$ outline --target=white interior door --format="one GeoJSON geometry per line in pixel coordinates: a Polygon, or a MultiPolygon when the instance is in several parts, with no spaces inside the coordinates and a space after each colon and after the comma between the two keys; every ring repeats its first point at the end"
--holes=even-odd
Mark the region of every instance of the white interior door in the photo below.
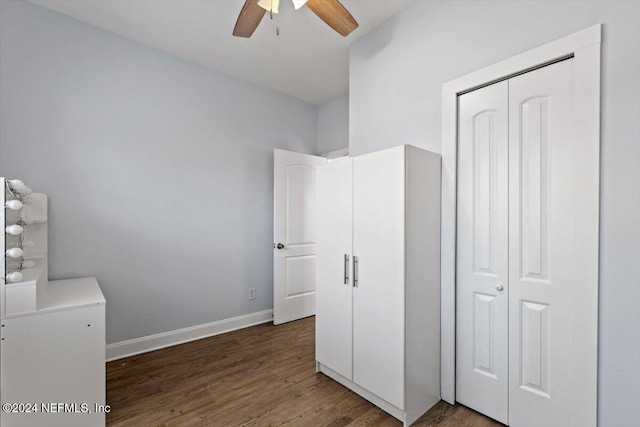
{"type": "Polygon", "coordinates": [[[352,244],[353,160],[348,158],[341,160],[337,160],[317,168],[317,210],[316,217],[317,251],[316,264],[317,276],[316,307],[318,315],[316,319],[316,360],[352,381],[352,293],[352,244]]]}
{"type": "Polygon", "coordinates": [[[567,60],[509,80],[510,154],[510,185],[509,208],[510,248],[509,252],[510,272],[509,339],[510,357],[509,421],[511,425],[543,426],[576,425],[595,425],[595,366],[585,372],[583,362],[587,358],[594,360],[597,349],[593,337],[597,336],[596,323],[582,323],[578,319],[593,318],[597,307],[593,303],[597,288],[588,286],[590,279],[584,275],[592,262],[597,262],[597,247],[584,243],[583,238],[595,231],[574,220],[590,211],[591,202],[582,193],[595,193],[597,189],[587,187],[578,177],[589,173],[590,166],[578,161],[582,143],[574,138],[573,60],[567,60]],[[583,410],[573,416],[570,409],[581,400],[583,410]]]}
{"type": "Polygon", "coordinates": [[[508,83],[505,81],[459,96],[458,184],[457,219],[457,255],[456,278],[457,282],[456,341],[456,400],[505,424],[508,419],[508,185],[508,83]]]}
{"type": "Polygon", "coordinates": [[[274,325],[310,316],[315,314],[316,249],[316,166],[326,163],[326,158],[281,150],[274,150],[274,325]]]}
{"type": "Polygon", "coordinates": [[[404,324],[405,288],[404,240],[405,208],[405,146],[394,148],[354,158],[353,235],[354,274],[353,329],[353,375],[355,383],[399,408],[404,410],[404,324]]]}

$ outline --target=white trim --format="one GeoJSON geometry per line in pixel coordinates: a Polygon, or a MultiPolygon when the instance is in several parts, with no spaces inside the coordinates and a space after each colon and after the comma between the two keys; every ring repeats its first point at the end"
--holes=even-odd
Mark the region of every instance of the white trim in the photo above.
{"type": "MultiPolygon", "coordinates": [[[[600,139],[600,46],[602,38],[602,25],[598,24],[586,29],[531,50],[506,60],[443,84],[442,90],[442,209],[441,274],[441,398],[451,404],[455,403],[455,333],[456,205],[457,153],[457,98],[458,94],[530,69],[570,55],[574,55],[574,72],[575,84],[580,86],[581,90],[576,90],[576,105],[583,106],[583,111],[577,113],[582,124],[580,137],[585,141],[585,145],[592,148],[584,160],[593,163],[598,173],[593,177],[583,177],[591,181],[599,179],[599,162],[598,158],[600,139]]],[[[592,372],[595,377],[597,369],[597,354],[592,354],[584,360],[580,368],[582,372],[592,372]]],[[[570,407],[572,419],[577,420],[581,418],[576,407],[570,407]]],[[[598,216],[585,218],[598,230],[598,216]]],[[[592,410],[596,410],[596,395],[587,398],[593,403],[592,410]]],[[[597,322],[597,313],[590,319],[581,319],[586,322],[597,322]]],[[[585,414],[582,419],[595,419],[591,413],[585,414]]],[[[594,266],[597,278],[597,266],[594,266]]]]}
{"type": "Polygon", "coordinates": [[[106,345],[106,360],[107,362],[176,345],[193,341],[229,332],[264,323],[273,321],[273,309],[262,311],[248,314],[204,324],[134,339],[112,344],[106,345]]]}
{"type": "Polygon", "coordinates": [[[349,156],[349,148],[344,148],[342,149],[341,149],[322,154],[322,158],[323,157],[327,158],[330,163],[333,159],[334,160],[349,156]]]}
{"type": "Polygon", "coordinates": [[[494,81],[526,70],[566,56],[584,48],[601,43],[601,23],[533,49],[513,57],[487,67],[442,84],[442,96],[455,95],[494,81]]]}

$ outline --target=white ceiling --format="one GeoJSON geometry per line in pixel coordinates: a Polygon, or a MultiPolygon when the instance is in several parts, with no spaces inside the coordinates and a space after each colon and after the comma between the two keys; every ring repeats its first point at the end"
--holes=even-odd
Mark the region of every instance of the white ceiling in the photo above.
{"type": "Polygon", "coordinates": [[[412,4],[414,0],[341,0],[361,26],[344,39],[305,7],[296,11],[289,0],[281,0],[280,13],[270,20],[268,12],[252,37],[248,39],[233,37],[232,31],[244,0],[29,0],[34,3],[163,51],[256,84],[317,104],[322,103],[348,89],[348,45],[412,4]],[[275,34],[276,22],[280,27],[280,37],[275,34]]]}

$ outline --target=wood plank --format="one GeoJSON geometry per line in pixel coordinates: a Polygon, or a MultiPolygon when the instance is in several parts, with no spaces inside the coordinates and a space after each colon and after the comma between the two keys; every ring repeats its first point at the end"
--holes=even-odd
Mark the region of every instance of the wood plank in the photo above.
{"type": "MultiPolygon", "coordinates": [[[[165,427],[190,426],[328,426],[332,427],[355,426],[401,426],[400,422],[349,390],[325,376],[315,372],[315,319],[313,317],[277,326],[264,324],[197,341],[107,363],[107,402],[113,410],[107,415],[107,426],[161,426],[165,427]]],[[[461,405],[452,406],[440,401],[413,426],[471,426],[478,427],[502,425],[461,405]]]]}

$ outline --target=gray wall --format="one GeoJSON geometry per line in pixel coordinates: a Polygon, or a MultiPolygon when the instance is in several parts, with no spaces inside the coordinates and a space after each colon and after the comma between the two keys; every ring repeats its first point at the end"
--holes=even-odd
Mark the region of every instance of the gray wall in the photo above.
{"type": "Polygon", "coordinates": [[[597,23],[604,23],[602,84],[601,219],[599,391],[599,420],[602,426],[640,426],[640,126],[640,2],[594,1],[583,2],[555,1],[427,1],[413,6],[353,44],[350,55],[350,152],[355,155],[408,142],[439,153],[441,129],[441,85],[445,82],[597,23]]]}
{"type": "Polygon", "coordinates": [[[107,342],[112,343],[272,308],[273,147],[315,154],[317,139],[317,106],[255,86],[141,45],[29,3],[1,1],[0,16],[0,176],[19,177],[35,189],[50,195],[50,275],[52,279],[97,275],[107,300],[107,342]],[[247,301],[249,287],[257,287],[257,300],[247,301]]]}
{"type": "Polygon", "coordinates": [[[324,154],[349,147],[349,95],[347,91],[318,106],[318,153],[324,154]]]}

